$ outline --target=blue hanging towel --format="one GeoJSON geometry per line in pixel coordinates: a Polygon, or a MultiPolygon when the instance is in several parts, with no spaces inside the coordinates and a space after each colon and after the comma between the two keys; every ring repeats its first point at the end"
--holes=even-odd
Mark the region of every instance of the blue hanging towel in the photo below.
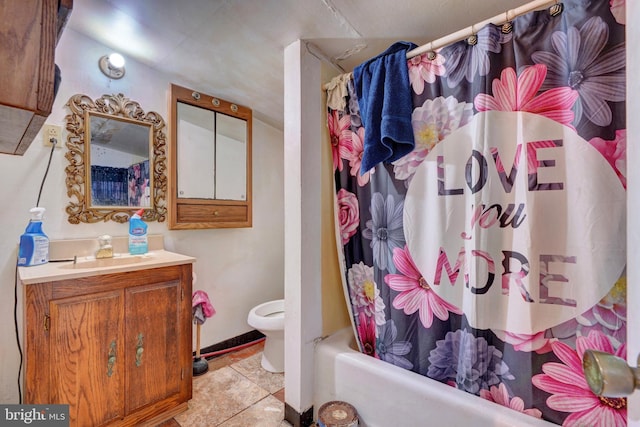
{"type": "Polygon", "coordinates": [[[380,162],[392,162],[402,157],[412,151],[415,145],[411,121],[412,109],[412,100],[406,54],[410,50],[416,48],[416,44],[401,41],[393,44],[381,54],[361,64],[354,69],[353,76],[362,121],[365,128],[364,149],[360,173],[363,175],[380,162]]]}

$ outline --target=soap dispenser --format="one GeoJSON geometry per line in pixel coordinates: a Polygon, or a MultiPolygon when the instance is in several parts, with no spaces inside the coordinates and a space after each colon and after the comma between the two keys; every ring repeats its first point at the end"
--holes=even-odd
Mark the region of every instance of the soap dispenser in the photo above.
{"type": "Polygon", "coordinates": [[[111,242],[112,239],[110,235],[102,235],[98,237],[99,248],[95,255],[96,259],[107,258],[113,258],[113,248],[111,242]]]}

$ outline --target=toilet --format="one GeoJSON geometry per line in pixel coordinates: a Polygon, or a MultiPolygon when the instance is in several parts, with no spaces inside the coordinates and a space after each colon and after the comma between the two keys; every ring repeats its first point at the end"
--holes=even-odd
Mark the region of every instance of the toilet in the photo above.
{"type": "Polygon", "coordinates": [[[266,336],[261,363],[262,367],[269,372],[277,373],[284,372],[284,299],[265,302],[255,307],[249,312],[247,320],[249,325],[266,336]]]}

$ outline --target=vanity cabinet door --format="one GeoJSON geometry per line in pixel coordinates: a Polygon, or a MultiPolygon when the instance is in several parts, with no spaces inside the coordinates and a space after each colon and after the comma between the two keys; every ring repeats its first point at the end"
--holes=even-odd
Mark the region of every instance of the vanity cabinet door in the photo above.
{"type": "Polygon", "coordinates": [[[180,342],[181,284],[179,279],[126,289],[126,331],[128,380],[126,387],[126,413],[131,412],[146,405],[155,403],[180,393],[182,381],[185,374],[179,362],[181,349],[180,342]]]}
{"type": "Polygon", "coordinates": [[[124,293],[120,290],[53,300],[50,303],[50,360],[51,402],[56,403],[69,403],[70,426],[99,426],[120,418],[124,415],[124,407],[122,403],[124,376],[123,305],[124,293]]]}

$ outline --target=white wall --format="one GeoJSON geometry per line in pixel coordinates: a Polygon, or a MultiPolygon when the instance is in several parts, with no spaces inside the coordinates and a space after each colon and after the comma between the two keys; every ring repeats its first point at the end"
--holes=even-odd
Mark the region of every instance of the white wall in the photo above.
{"type": "MultiPolygon", "coordinates": [[[[166,249],[198,258],[193,268],[198,277],[194,289],[204,289],[218,312],[201,328],[203,348],[252,330],[246,322],[248,311],[260,302],[284,297],[284,279],[283,132],[253,118],[253,228],[238,229],[168,231],[166,223],[149,222],[149,233],[164,235],[166,249]]],[[[0,293],[0,400],[4,403],[18,403],[17,377],[19,356],[15,338],[13,314],[16,255],[17,243],[28,221],[30,208],[35,206],[40,185],[51,149],[43,147],[42,138],[39,134],[23,157],[0,154],[0,293]]],[[[95,99],[105,94],[121,93],[140,104],[145,111],[156,111],[168,121],[168,91],[170,82],[198,89],[191,83],[174,80],[128,58],[125,78],[111,81],[98,70],[98,58],[110,52],[108,48],[66,27],[56,50],[56,62],[62,70],[62,82],[47,123],[64,126],[64,119],[69,111],[64,105],[73,94],[82,93],[95,99]]],[[[51,239],[93,238],[103,234],[122,236],[127,235],[127,225],[112,222],[74,225],[68,223],[65,209],[68,203],[65,184],[66,148],[55,151],[40,203],[47,210],[43,228],[51,239]]],[[[19,302],[18,315],[21,331],[22,319],[22,287],[18,285],[19,302]]]]}
{"type": "MultiPolygon", "coordinates": [[[[640,207],[640,170],[635,168],[635,160],[640,158],[640,148],[638,144],[640,140],[640,122],[636,119],[640,108],[640,100],[637,95],[640,91],[640,82],[636,77],[640,72],[640,58],[637,54],[637,43],[640,39],[640,5],[637,1],[626,1],[626,17],[627,87],[627,198],[628,202],[627,209],[628,232],[627,237],[627,298],[628,302],[627,331],[627,360],[631,366],[638,366],[638,357],[640,353],[640,338],[637,333],[640,317],[640,266],[638,262],[640,255],[640,221],[638,214],[640,207]]],[[[640,392],[636,391],[633,395],[628,398],[628,427],[640,427],[640,392]]]]}
{"type": "Polygon", "coordinates": [[[301,415],[313,405],[314,343],[322,334],[322,273],[322,222],[321,213],[322,191],[322,128],[324,124],[321,120],[321,62],[308,52],[303,42],[299,40],[285,47],[284,53],[285,75],[285,155],[287,166],[284,198],[286,209],[285,251],[286,255],[285,270],[285,316],[285,401],[301,415]]]}

